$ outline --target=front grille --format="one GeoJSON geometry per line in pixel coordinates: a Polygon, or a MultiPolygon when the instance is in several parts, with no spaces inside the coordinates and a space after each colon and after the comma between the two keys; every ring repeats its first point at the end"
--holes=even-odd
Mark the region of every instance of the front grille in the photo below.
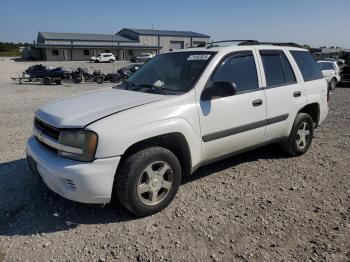
{"type": "Polygon", "coordinates": [[[52,126],[45,123],[37,118],[34,119],[34,124],[36,128],[37,128],[45,134],[56,140],[58,140],[59,136],[60,130],[52,126]]]}
{"type": "Polygon", "coordinates": [[[342,80],[350,80],[350,74],[343,74],[342,76],[342,80]]]}

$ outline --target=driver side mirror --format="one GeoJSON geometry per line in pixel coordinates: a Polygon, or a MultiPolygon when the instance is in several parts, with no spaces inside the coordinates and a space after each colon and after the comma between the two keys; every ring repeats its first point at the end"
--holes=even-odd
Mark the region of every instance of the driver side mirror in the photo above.
{"type": "Polygon", "coordinates": [[[228,81],[216,81],[209,87],[204,89],[202,93],[201,98],[203,101],[206,101],[235,95],[237,92],[236,84],[228,81]]]}

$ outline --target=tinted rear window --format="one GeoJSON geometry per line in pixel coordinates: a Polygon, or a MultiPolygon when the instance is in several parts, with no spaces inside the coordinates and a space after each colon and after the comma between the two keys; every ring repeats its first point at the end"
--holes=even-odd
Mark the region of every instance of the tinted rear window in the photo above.
{"type": "Polygon", "coordinates": [[[305,51],[290,51],[290,52],[295,60],[302,74],[304,81],[309,81],[318,79],[322,78],[322,74],[320,68],[315,60],[309,52],[305,51]]]}
{"type": "Polygon", "coordinates": [[[296,81],[293,71],[289,62],[285,55],[282,51],[276,50],[262,50],[260,52],[264,68],[266,80],[266,85],[270,87],[273,86],[285,85],[291,83],[295,83],[296,81]]]}
{"type": "Polygon", "coordinates": [[[328,62],[318,62],[319,65],[321,70],[334,70],[333,64],[328,62]]]}

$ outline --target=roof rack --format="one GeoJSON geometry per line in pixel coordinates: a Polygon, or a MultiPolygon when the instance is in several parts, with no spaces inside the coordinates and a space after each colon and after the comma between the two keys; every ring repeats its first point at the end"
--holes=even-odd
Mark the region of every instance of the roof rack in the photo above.
{"type": "Polygon", "coordinates": [[[286,46],[302,48],[302,46],[292,42],[260,42],[256,40],[223,40],[221,41],[214,41],[204,44],[199,45],[198,47],[208,47],[206,48],[219,47],[220,42],[221,43],[228,43],[233,42],[237,43],[238,46],[253,45],[269,45],[282,46],[286,46]]]}
{"type": "Polygon", "coordinates": [[[292,42],[259,42],[259,44],[264,45],[269,45],[282,46],[286,46],[295,47],[304,48],[300,45],[292,42]]]}
{"type": "Polygon", "coordinates": [[[204,44],[197,46],[200,47],[208,47],[206,48],[218,47],[220,43],[228,43],[232,42],[233,43],[237,43],[237,45],[242,45],[243,42],[246,45],[250,45],[259,43],[258,41],[254,40],[223,40],[221,41],[214,41],[204,44]]]}

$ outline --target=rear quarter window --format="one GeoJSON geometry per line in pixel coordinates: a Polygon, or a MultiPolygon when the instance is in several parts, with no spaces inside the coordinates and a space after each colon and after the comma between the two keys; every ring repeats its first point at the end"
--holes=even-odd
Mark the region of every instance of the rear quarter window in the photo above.
{"type": "Polygon", "coordinates": [[[290,51],[300,70],[303,77],[304,81],[310,81],[319,79],[323,78],[320,68],[316,61],[308,51],[290,51]]]}

